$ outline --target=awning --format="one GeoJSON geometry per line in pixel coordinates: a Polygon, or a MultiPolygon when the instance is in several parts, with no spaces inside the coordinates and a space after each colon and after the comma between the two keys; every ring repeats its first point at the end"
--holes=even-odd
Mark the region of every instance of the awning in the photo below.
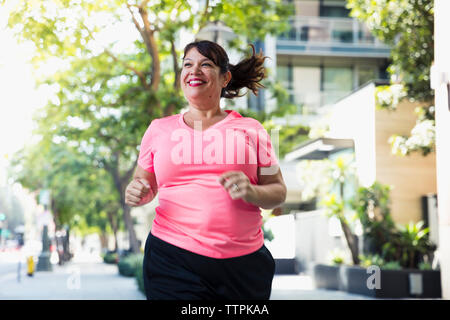
{"type": "Polygon", "coordinates": [[[297,147],[295,150],[285,155],[284,161],[307,160],[318,160],[328,158],[331,154],[345,149],[354,148],[354,141],[351,139],[345,139],[323,138],[319,138],[305,142],[297,147]]]}

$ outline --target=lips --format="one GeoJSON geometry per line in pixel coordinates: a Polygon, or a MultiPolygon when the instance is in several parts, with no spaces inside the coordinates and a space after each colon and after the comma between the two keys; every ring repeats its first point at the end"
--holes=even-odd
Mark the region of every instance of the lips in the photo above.
{"type": "Polygon", "coordinates": [[[194,87],[202,85],[206,83],[206,82],[200,79],[196,79],[198,78],[194,79],[191,79],[187,81],[188,85],[192,87],[194,87]]]}

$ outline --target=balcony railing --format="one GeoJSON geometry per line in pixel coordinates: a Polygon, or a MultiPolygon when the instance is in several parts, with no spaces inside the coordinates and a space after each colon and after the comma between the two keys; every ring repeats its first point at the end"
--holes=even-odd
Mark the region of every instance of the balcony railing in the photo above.
{"type": "Polygon", "coordinates": [[[289,20],[293,28],[290,31],[278,37],[281,40],[290,40],[310,42],[318,42],[322,43],[326,42],[333,43],[362,44],[382,45],[371,33],[369,29],[362,23],[353,18],[338,18],[316,17],[296,17],[289,20]]]}
{"type": "Polygon", "coordinates": [[[336,102],[344,97],[350,93],[350,91],[338,91],[335,90],[331,91],[323,91],[317,92],[301,93],[289,91],[290,102],[298,106],[298,113],[302,115],[312,116],[317,115],[322,107],[332,104],[336,102]]]}
{"type": "Polygon", "coordinates": [[[290,19],[292,27],[290,31],[278,36],[277,41],[277,50],[289,52],[293,50],[298,51],[305,51],[321,53],[322,52],[338,55],[344,55],[349,54],[383,57],[388,57],[390,52],[389,47],[381,42],[373,36],[368,28],[364,24],[353,18],[339,18],[317,17],[298,16],[290,19]]]}

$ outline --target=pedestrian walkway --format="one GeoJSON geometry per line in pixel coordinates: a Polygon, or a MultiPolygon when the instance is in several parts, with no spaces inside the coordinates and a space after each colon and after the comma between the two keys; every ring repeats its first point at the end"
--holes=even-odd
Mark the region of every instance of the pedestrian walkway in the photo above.
{"type": "MultiPolygon", "coordinates": [[[[117,265],[104,264],[100,256],[87,253],[79,253],[70,262],[63,266],[53,265],[53,272],[35,272],[34,277],[27,277],[26,272],[26,265],[22,263],[20,282],[17,275],[18,255],[2,255],[1,259],[4,263],[10,262],[2,267],[4,271],[0,275],[0,300],[138,300],[145,300],[145,295],[138,290],[135,278],[118,275],[117,265]]],[[[294,275],[275,275],[272,286],[271,300],[372,300],[375,298],[340,291],[319,289],[315,289],[311,277],[303,274],[294,275]]]]}
{"type": "Polygon", "coordinates": [[[343,291],[319,289],[315,289],[312,278],[309,276],[301,274],[296,274],[294,275],[275,275],[272,285],[272,291],[270,300],[375,300],[371,297],[362,295],[348,293],[343,291]]]}
{"type": "Polygon", "coordinates": [[[25,267],[22,267],[20,283],[18,280],[17,271],[9,273],[0,277],[0,300],[145,300],[145,296],[138,290],[137,284],[135,278],[131,277],[124,277],[118,274],[118,270],[116,265],[109,265],[102,262],[100,257],[96,257],[91,255],[83,255],[74,257],[73,261],[61,266],[53,265],[53,271],[47,272],[42,271],[34,273],[34,277],[27,277],[25,267]]]}

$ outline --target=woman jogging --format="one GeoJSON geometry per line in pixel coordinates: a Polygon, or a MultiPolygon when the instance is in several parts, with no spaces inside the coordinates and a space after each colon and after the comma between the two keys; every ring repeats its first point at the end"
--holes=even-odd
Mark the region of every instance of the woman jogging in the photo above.
{"type": "Polygon", "coordinates": [[[261,212],[260,208],[271,209],[279,206],[285,201],[286,189],[269,136],[263,126],[255,119],[241,116],[237,111],[220,109],[220,99],[224,97],[230,99],[240,96],[240,89],[248,88],[256,95],[265,75],[263,55],[255,53],[235,65],[230,64],[226,53],[222,47],[211,41],[197,41],[185,46],[180,82],[183,93],[189,104],[188,112],[153,120],[142,138],[137,167],[133,179],[125,191],[127,205],[138,206],[148,203],[158,194],[159,204],[153,224],[145,245],[144,267],[144,282],[147,299],[269,299],[275,266],[274,259],[264,244],[261,212]]]}

